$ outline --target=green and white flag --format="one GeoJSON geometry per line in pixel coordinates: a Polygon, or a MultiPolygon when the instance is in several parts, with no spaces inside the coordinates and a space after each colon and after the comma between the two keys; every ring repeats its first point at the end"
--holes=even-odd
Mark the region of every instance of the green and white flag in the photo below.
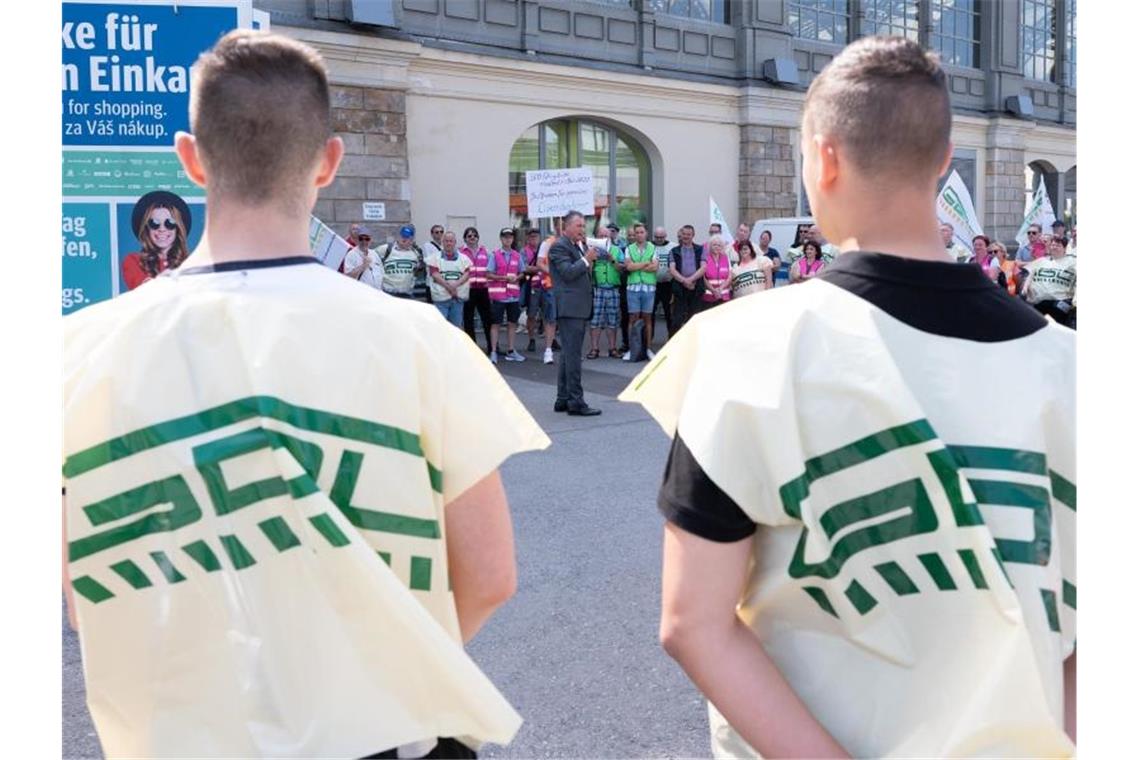
{"type": "Polygon", "coordinates": [[[1042,177],[1027,210],[1025,217],[1016,236],[1018,243],[1023,246],[1028,244],[1027,232],[1030,225],[1037,224],[1043,229],[1048,229],[1056,217],[1050,200],[1044,185],[1044,178],[1042,177]]]}
{"type": "Polygon", "coordinates": [[[968,250],[972,244],[972,240],[975,236],[983,234],[983,229],[976,215],[973,202],[969,192],[957,171],[951,171],[937,197],[937,214],[939,221],[950,224],[954,230],[954,237],[968,250]]]}
{"type": "Polygon", "coordinates": [[[723,231],[727,229],[728,224],[720,208],[711,195],[709,197],[709,210],[710,224],[717,223],[721,225],[723,231]]]}
{"type": "Polygon", "coordinates": [[[729,225],[724,215],[711,195],[709,197],[709,224],[720,224],[721,228],[721,233],[720,237],[724,240],[726,247],[731,246],[734,241],[729,229],[729,225]]]}

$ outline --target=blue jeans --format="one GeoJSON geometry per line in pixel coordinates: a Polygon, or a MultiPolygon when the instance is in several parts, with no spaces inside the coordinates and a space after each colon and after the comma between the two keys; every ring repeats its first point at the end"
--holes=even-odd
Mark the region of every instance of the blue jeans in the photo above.
{"type": "Polygon", "coordinates": [[[456,298],[452,298],[447,300],[433,302],[433,304],[440,312],[447,321],[461,329],[463,328],[463,308],[464,302],[456,298]]]}

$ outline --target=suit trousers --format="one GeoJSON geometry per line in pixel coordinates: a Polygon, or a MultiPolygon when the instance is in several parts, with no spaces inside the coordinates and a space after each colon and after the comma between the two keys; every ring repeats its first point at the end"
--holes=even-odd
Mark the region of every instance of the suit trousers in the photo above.
{"type": "Polygon", "coordinates": [[[581,380],[583,343],[588,319],[558,316],[557,321],[561,348],[558,377],[557,401],[565,401],[570,408],[585,406],[581,380]]]}

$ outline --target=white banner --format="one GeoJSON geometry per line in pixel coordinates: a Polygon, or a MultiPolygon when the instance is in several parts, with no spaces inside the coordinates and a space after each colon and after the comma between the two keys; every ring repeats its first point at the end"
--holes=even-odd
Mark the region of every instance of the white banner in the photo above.
{"type": "Polygon", "coordinates": [[[586,167],[573,169],[539,170],[526,172],[527,202],[527,212],[530,219],[537,219],[561,216],[574,209],[588,216],[594,213],[594,185],[592,169],[586,167]]]}
{"type": "Polygon", "coordinates": [[[950,224],[954,230],[954,237],[969,251],[972,246],[972,241],[975,236],[983,234],[983,228],[978,220],[970,193],[956,170],[950,174],[938,195],[937,202],[937,216],[940,221],[950,224]]]}
{"type": "Polygon", "coordinates": [[[1044,185],[1044,177],[1042,177],[1038,185],[1020,228],[1016,236],[1018,243],[1023,246],[1028,244],[1027,229],[1032,224],[1039,224],[1042,230],[1048,230],[1055,219],[1055,213],[1044,185]]]}
{"type": "Polygon", "coordinates": [[[313,255],[325,265],[335,270],[339,268],[346,254],[351,247],[348,242],[339,236],[330,228],[314,216],[311,215],[309,235],[310,248],[313,255]]]}

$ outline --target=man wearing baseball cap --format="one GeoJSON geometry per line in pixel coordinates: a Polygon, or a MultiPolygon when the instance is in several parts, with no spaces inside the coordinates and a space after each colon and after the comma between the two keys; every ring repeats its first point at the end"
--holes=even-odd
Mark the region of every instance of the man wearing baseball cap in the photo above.
{"type": "Polygon", "coordinates": [[[500,230],[500,246],[489,256],[487,273],[492,319],[491,344],[490,358],[493,365],[498,363],[499,328],[505,319],[508,349],[503,358],[507,361],[521,362],[526,359],[515,350],[514,344],[520,313],[521,282],[524,278],[525,263],[520,252],[514,249],[514,229],[506,227],[500,230]]]}
{"type": "Polygon", "coordinates": [[[422,257],[414,248],[415,227],[409,224],[401,227],[395,244],[387,244],[378,249],[384,270],[383,290],[387,293],[402,298],[414,298],[417,271],[422,267],[422,257]]]}
{"type": "Polygon", "coordinates": [[[376,289],[381,289],[384,277],[384,271],[382,263],[376,251],[370,249],[372,238],[372,231],[367,226],[354,224],[351,233],[357,244],[346,254],[342,267],[345,275],[362,282],[376,289]]]}
{"type": "MultiPolygon", "coordinates": [[[[621,336],[621,346],[620,350],[623,354],[629,351],[628,321],[629,317],[628,300],[628,273],[624,258],[616,262],[619,275],[618,291],[619,301],[619,329],[621,336]]],[[[611,221],[606,227],[612,246],[616,246],[624,254],[630,240],[620,237],[620,227],[611,221]]]]}

